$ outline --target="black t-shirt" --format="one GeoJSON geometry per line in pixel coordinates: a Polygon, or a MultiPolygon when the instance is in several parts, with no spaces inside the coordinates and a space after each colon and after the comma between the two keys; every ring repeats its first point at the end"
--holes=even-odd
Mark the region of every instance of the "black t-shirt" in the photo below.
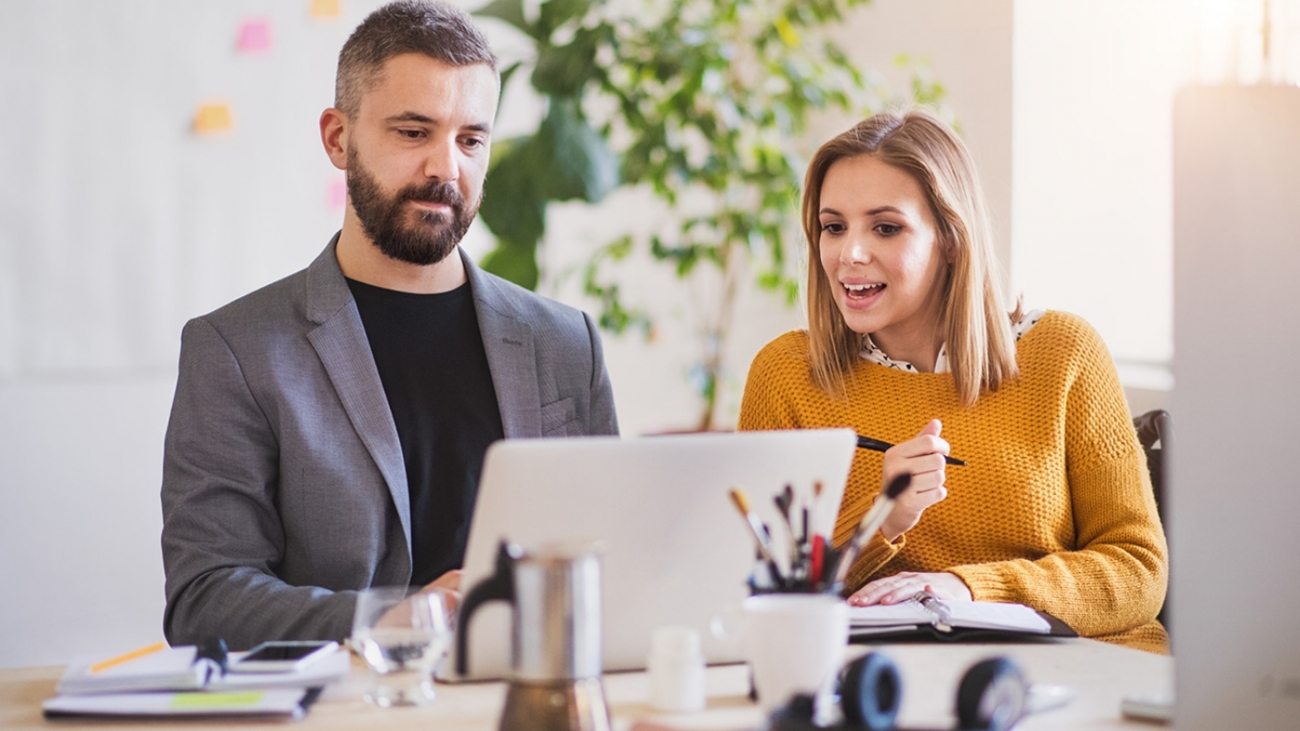
{"type": "Polygon", "coordinates": [[[468,283],[444,294],[413,294],[384,289],[348,279],[350,284],[399,435],[407,475],[411,518],[412,585],[425,585],[447,571],[461,567],[485,451],[504,432],[468,283]]]}

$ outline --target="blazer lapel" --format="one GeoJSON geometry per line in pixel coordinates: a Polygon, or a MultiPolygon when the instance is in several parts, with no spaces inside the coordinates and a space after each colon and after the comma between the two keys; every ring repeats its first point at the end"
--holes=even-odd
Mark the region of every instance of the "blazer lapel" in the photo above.
{"type": "Polygon", "coordinates": [[[307,334],[308,339],[316,350],[345,411],[358,435],[383,476],[401,523],[409,551],[411,533],[410,518],[410,501],[402,451],[396,428],[355,302],[338,266],[335,252],[336,236],[309,268],[307,282],[307,316],[319,325],[307,334]]]}
{"type": "Polygon", "coordinates": [[[514,308],[510,306],[510,294],[504,286],[482,272],[465,253],[461,251],[474,300],[482,340],[498,403],[505,439],[541,437],[540,394],[537,377],[534,340],[531,328],[515,314],[514,308]]]}

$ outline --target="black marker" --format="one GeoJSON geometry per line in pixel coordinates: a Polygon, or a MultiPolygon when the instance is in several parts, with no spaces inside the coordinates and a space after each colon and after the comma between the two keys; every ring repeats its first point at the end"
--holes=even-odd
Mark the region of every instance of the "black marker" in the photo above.
{"type": "MultiPolygon", "coordinates": [[[[866,449],[874,451],[883,452],[894,446],[893,444],[861,435],[856,436],[858,448],[866,449]]],[[[960,459],[945,455],[944,459],[947,464],[959,466],[965,466],[966,462],[960,459]]]]}

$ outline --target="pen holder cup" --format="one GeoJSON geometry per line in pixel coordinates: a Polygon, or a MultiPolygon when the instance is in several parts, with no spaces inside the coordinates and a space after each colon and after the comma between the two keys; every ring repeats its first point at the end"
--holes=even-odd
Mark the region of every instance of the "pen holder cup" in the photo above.
{"type": "Polygon", "coordinates": [[[803,592],[792,591],[756,594],[713,618],[712,631],[720,639],[739,642],[750,666],[756,698],[767,714],[786,703],[796,692],[825,697],[834,692],[834,680],[844,658],[848,632],[848,607],[838,595],[821,592],[803,592]]]}
{"type": "Polygon", "coordinates": [[[775,559],[767,560],[760,555],[756,561],[746,583],[752,595],[787,593],[804,594],[825,594],[838,595],[842,589],[847,566],[841,565],[845,560],[850,562],[856,558],[856,553],[846,546],[834,547],[821,537],[817,535],[810,550],[802,550],[790,558],[789,563],[779,565],[775,559]]]}

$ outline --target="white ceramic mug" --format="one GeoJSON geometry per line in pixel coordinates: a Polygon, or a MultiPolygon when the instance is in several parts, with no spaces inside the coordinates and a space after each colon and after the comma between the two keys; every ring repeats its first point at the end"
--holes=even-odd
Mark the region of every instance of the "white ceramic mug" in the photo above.
{"type": "Polygon", "coordinates": [[[785,704],[796,693],[819,695],[833,691],[833,684],[844,658],[848,631],[848,606],[840,597],[827,594],[776,593],[751,596],[742,604],[743,638],[759,702],[767,714],[785,704]]]}

